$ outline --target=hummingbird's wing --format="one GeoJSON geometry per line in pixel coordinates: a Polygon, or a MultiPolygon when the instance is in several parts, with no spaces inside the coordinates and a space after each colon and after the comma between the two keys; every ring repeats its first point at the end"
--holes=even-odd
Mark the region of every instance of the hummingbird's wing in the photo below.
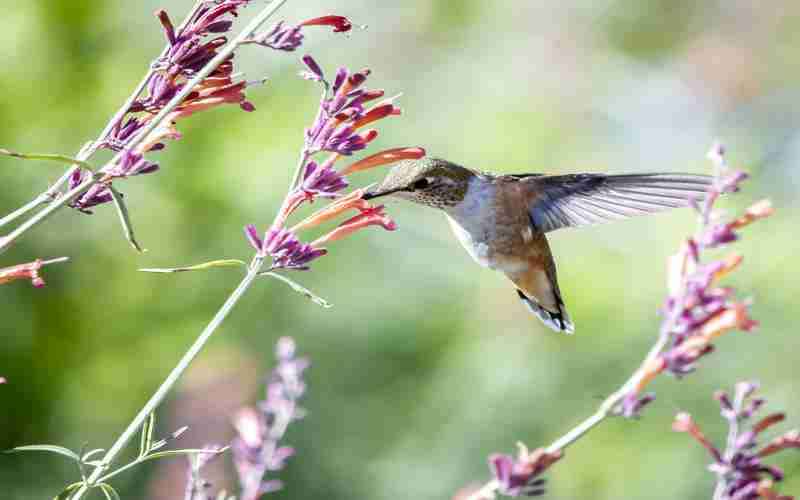
{"type": "Polygon", "coordinates": [[[549,176],[530,176],[518,180],[529,200],[528,206],[531,220],[537,230],[547,232],[566,227],[590,225],[612,220],[653,213],[673,208],[687,206],[692,198],[702,200],[712,181],[710,176],[690,174],[647,174],[613,175],[584,173],[580,174],[549,176]]]}

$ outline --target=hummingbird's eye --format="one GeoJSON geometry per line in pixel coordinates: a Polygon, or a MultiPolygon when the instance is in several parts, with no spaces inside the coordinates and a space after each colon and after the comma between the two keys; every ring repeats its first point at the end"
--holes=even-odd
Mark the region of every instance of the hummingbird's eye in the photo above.
{"type": "Polygon", "coordinates": [[[431,179],[426,177],[418,180],[414,182],[413,186],[415,190],[424,189],[428,188],[432,183],[431,179]]]}

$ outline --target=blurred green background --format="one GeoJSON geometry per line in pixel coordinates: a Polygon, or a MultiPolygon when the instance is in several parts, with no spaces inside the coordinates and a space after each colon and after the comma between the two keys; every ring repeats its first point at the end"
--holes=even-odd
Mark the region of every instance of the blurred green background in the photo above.
{"type": "MultiPolygon", "coordinates": [[[[325,29],[308,30],[305,49],[293,55],[249,48],[236,59],[250,80],[269,75],[270,83],[248,93],[258,109],[249,115],[232,106],[196,116],[180,125],[186,137],[155,156],[163,171],[122,183],[145,254],[140,256],[127,247],[110,204],[89,217],[64,210],[0,257],[0,267],[43,257],[70,255],[72,262],[47,269],[42,291],[20,282],[0,288],[0,373],[10,381],[0,387],[0,448],[44,442],[73,447],[109,447],[240,279],[233,269],[177,275],[145,275],[136,268],[183,265],[219,258],[249,258],[241,227],[247,223],[268,224],[286,188],[305,127],[313,118],[319,90],[296,76],[300,55],[310,51],[330,73],[337,65],[372,68],[371,86],[403,93],[404,116],[384,122],[375,148],[420,145],[433,154],[476,168],[506,172],[645,171],[706,171],[705,151],[717,137],[729,146],[731,161],[754,174],[743,193],[724,201],[730,209],[769,196],[779,210],[775,218],[746,230],[744,269],[730,281],[753,298],[759,332],[725,336],[696,373],[681,382],[664,377],[655,384],[658,398],[641,421],[611,420],[574,446],[549,474],[550,498],[709,498],[713,483],[704,449],[669,428],[676,411],[689,410],[712,438],[721,439],[725,430],[711,391],[751,377],[761,380],[772,408],[787,410],[790,422],[800,422],[798,336],[795,330],[798,284],[796,230],[800,148],[800,8],[798,2],[622,0],[540,2],[535,1],[290,1],[278,16],[293,22],[327,13],[344,14],[369,28],[338,37],[325,29]]],[[[314,363],[309,373],[308,418],[292,428],[287,439],[299,452],[281,476],[288,486],[274,498],[449,498],[462,486],[489,478],[485,457],[492,451],[513,451],[517,439],[533,447],[550,442],[588,415],[634,368],[656,336],[664,288],[664,262],[695,223],[689,210],[552,235],[563,294],[578,329],[574,337],[554,335],[524,310],[502,275],[478,268],[452,238],[443,215],[390,202],[399,232],[365,231],[332,247],[331,255],[295,277],[336,305],[323,311],[274,280],[259,282],[246,296],[159,412],[159,433],[189,424],[182,446],[230,440],[233,411],[260,398],[276,338],[291,334],[314,363]]],[[[25,151],[74,152],[97,133],[129,93],[164,42],[152,12],[162,5],[180,20],[191,0],[99,1],[36,0],[6,6],[0,38],[0,146],[25,151]]],[[[50,498],[78,475],[75,467],[56,455],[0,456],[0,497],[16,500],[50,498]]],[[[177,459],[141,466],[115,481],[124,498],[181,499],[186,462],[177,459]]],[[[59,176],[60,165],[0,161],[0,215],[21,205],[59,176]]],[[[800,495],[800,456],[789,453],[776,461],[789,474],[783,491],[800,495]]],[[[219,486],[231,486],[234,475],[228,457],[211,479],[219,486]]],[[[366,184],[381,177],[377,170],[357,177],[366,184]]]]}

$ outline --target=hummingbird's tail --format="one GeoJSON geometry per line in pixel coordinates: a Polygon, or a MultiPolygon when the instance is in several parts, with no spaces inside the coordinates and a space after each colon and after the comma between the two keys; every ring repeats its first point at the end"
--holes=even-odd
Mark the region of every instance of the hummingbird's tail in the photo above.
{"type": "Polygon", "coordinates": [[[557,332],[562,332],[568,334],[574,334],[574,324],[570,318],[559,296],[557,305],[558,311],[556,312],[545,309],[536,299],[529,297],[521,290],[517,289],[518,296],[531,312],[535,314],[545,325],[557,332]]]}

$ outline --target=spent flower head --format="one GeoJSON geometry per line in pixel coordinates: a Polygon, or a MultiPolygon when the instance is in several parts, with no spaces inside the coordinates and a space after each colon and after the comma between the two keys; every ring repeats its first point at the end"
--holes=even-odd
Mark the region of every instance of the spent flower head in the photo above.
{"type": "Polygon", "coordinates": [[[551,465],[563,457],[562,451],[551,453],[542,448],[529,452],[525,446],[520,443],[517,457],[503,454],[494,454],[489,457],[489,462],[491,471],[497,484],[497,491],[502,494],[513,497],[520,496],[539,496],[545,493],[545,480],[541,476],[551,465]]]}

